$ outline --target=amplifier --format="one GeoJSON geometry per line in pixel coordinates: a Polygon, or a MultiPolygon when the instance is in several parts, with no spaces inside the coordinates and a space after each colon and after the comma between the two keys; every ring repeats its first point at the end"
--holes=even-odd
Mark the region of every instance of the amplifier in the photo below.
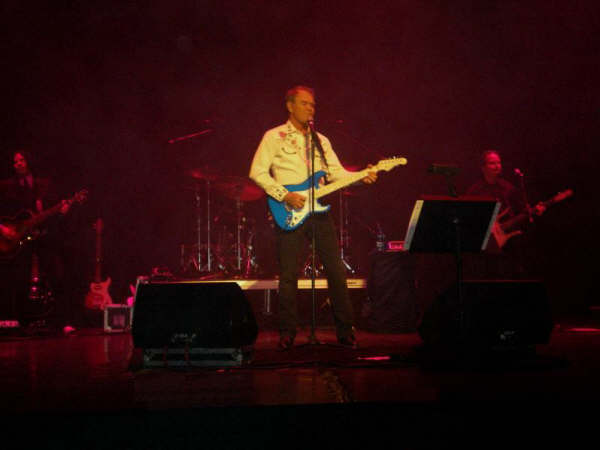
{"type": "Polygon", "coordinates": [[[133,312],[133,308],[129,306],[121,304],[107,304],[104,310],[104,332],[110,333],[119,332],[127,332],[131,330],[133,312]]]}

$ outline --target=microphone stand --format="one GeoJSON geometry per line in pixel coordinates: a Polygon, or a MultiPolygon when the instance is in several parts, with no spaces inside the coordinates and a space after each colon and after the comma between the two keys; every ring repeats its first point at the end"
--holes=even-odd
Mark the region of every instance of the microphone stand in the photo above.
{"type": "Polygon", "coordinates": [[[315,174],[314,170],[315,162],[315,147],[320,151],[323,161],[325,161],[323,149],[319,138],[314,128],[314,124],[311,119],[308,123],[310,136],[310,142],[307,135],[306,144],[306,149],[310,152],[311,164],[310,174],[311,184],[309,191],[310,200],[309,209],[312,220],[311,257],[312,262],[311,279],[312,314],[311,327],[311,331],[306,345],[326,345],[319,342],[316,338],[315,330],[316,328],[316,314],[317,310],[316,299],[316,286],[315,282],[316,272],[316,222],[314,221],[315,199],[315,174]]]}
{"type": "Polygon", "coordinates": [[[528,196],[525,187],[524,179],[524,175],[519,169],[515,169],[515,173],[519,176],[521,188],[523,196],[523,199],[528,216],[529,222],[533,224],[533,219],[532,210],[528,200],[528,196]]]}
{"type": "MultiPolygon", "coordinates": [[[[461,240],[461,222],[458,214],[455,208],[452,209],[452,224],[454,225],[455,237],[455,245],[454,252],[456,268],[456,293],[458,302],[459,318],[459,336],[461,340],[465,338],[465,319],[463,299],[462,275],[463,271],[463,262],[461,240]]],[[[459,172],[459,166],[438,164],[434,163],[428,169],[429,173],[445,175],[449,196],[453,198],[459,198],[452,178],[459,172]]]]}
{"type": "Polygon", "coordinates": [[[311,162],[311,171],[310,169],[311,184],[309,192],[310,200],[309,210],[312,218],[311,231],[311,262],[312,266],[311,275],[311,298],[312,302],[311,329],[310,335],[308,341],[308,345],[314,345],[319,343],[316,337],[315,331],[316,327],[316,289],[315,285],[316,269],[316,225],[314,216],[315,204],[315,142],[322,154],[323,152],[320,141],[314,129],[314,125],[311,119],[308,124],[311,139],[306,139],[307,148],[310,152],[311,162]]]}

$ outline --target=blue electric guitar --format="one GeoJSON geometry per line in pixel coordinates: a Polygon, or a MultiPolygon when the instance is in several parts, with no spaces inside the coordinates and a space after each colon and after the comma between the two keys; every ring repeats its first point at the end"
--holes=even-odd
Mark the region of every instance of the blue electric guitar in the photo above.
{"type": "MultiPolygon", "coordinates": [[[[309,177],[302,183],[294,185],[285,185],[286,189],[291,192],[295,192],[306,197],[307,199],[302,209],[292,209],[285,202],[276,200],[268,196],[268,204],[274,220],[279,227],[287,231],[295,229],[301,225],[311,213],[310,209],[311,203],[311,178],[309,177]]],[[[327,174],[323,171],[319,171],[315,172],[314,182],[315,188],[315,200],[314,213],[323,213],[330,209],[330,205],[324,206],[319,203],[318,199],[358,181],[367,176],[369,172],[386,170],[384,171],[389,171],[394,167],[407,164],[406,158],[398,157],[379,161],[375,166],[358,171],[347,177],[326,185],[320,185],[319,181],[327,174]]]]}

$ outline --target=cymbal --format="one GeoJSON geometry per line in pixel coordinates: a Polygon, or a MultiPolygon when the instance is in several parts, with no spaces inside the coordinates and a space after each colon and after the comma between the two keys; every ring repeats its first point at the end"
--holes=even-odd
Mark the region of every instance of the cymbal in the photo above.
{"type": "Polygon", "coordinates": [[[193,178],[200,180],[204,180],[213,181],[217,179],[217,178],[221,178],[221,174],[214,169],[207,166],[202,166],[197,168],[191,169],[187,171],[187,174],[193,178]]]}
{"type": "Polygon", "coordinates": [[[349,166],[344,166],[344,167],[347,171],[356,172],[361,170],[365,168],[360,166],[354,165],[347,165],[349,166]]]}
{"type": "Polygon", "coordinates": [[[220,178],[218,182],[215,185],[215,189],[223,195],[232,199],[244,201],[254,201],[259,199],[265,195],[264,191],[249,179],[244,177],[228,176],[220,178]]]}

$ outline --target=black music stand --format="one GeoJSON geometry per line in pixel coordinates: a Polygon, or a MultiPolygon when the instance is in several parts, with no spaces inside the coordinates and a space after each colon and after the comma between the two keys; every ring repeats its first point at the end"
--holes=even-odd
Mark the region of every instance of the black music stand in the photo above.
{"type": "Polygon", "coordinates": [[[456,266],[457,298],[459,307],[459,324],[461,336],[464,331],[464,313],[461,284],[462,280],[462,252],[480,252],[485,249],[498,213],[500,205],[495,199],[482,197],[422,196],[420,200],[416,201],[413,209],[404,243],[404,250],[416,253],[451,253],[455,254],[456,266]]]}

